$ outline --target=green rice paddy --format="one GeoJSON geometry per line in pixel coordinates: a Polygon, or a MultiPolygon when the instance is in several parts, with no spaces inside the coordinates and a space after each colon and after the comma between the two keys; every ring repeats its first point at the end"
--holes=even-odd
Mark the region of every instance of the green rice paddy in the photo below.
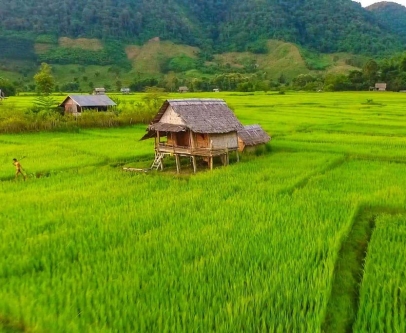
{"type": "MultiPolygon", "coordinates": [[[[271,151],[258,155],[242,155],[241,162],[209,171],[202,165],[196,175],[191,175],[191,168],[184,160],[181,175],[177,176],[171,163],[164,172],[128,173],[122,171],[122,166],[149,167],[153,159],[153,141],[138,141],[145,132],[144,124],[126,128],[81,130],[74,133],[38,133],[0,136],[0,318],[0,332],[360,332],[404,332],[406,324],[405,282],[406,174],[406,94],[387,93],[255,94],[206,94],[170,95],[174,98],[207,97],[224,98],[244,124],[260,123],[272,136],[271,151]],[[21,162],[28,175],[27,181],[15,180],[12,158],[26,156],[21,162]],[[368,251],[357,254],[354,249],[361,244],[368,251]],[[363,221],[367,221],[370,234],[362,228],[363,221]]],[[[17,106],[22,96],[5,100],[17,106]]],[[[121,97],[129,100],[141,97],[131,95],[121,97]]]]}

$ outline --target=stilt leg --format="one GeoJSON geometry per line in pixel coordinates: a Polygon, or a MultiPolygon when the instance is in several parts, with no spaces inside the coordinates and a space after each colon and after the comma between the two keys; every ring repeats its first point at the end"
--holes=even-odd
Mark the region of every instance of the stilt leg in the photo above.
{"type": "Polygon", "coordinates": [[[177,173],[180,173],[180,161],[179,156],[177,153],[175,156],[176,163],[177,173]]]}
{"type": "Polygon", "coordinates": [[[197,168],[196,163],[196,157],[194,156],[192,156],[192,160],[193,168],[194,173],[196,173],[197,168]]]}

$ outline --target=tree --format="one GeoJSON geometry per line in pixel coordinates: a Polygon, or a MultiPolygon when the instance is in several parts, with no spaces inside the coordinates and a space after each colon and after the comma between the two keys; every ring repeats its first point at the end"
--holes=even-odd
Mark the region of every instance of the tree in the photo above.
{"type": "Polygon", "coordinates": [[[8,79],[2,78],[0,76],[0,88],[4,93],[7,96],[12,96],[16,94],[16,88],[14,84],[10,81],[8,79]]]}
{"type": "Polygon", "coordinates": [[[404,72],[406,72],[406,56],[404,56],[400,63],[400,70],[404,72]]]}
{"type": "Polygon", "coordinates": [[[36,85],[36,89],[38,93],[38,94],[47,96],[51,94],[52,93],[54,89],[55,83],[54,79],[51,73],[51,66],[45,63],[42,63],[39,71],[35,74],[34,78],[36,85]]]}
{"type": "Polygon", "coordinates": [[[117,80],[115,86],[116,84],[116,90],[119,91],[121,90],[122,86],[122,82],[119,80],[117,80]]]}
{"type": "Polygon", "coordinates": [[[346,75],[342,74],[328,74],[325,79],[325,83],[324,81],[326,91],[344,91],[351,90],[351,83],[346,75]]]}
{"type": "Polygon", "coordinates": [[[366,80],[368,81],[369,85],[373,85],[375,84],[377,79],[378,79],[378,74],[379,66],[376,61],[371,59],[364,65],[363,70],[363,74],[366,80]]]}

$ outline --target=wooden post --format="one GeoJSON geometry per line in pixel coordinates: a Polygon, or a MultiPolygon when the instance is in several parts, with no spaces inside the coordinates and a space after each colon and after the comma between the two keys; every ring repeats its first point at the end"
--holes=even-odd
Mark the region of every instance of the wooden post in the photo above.
{"type": "Polygon", "coordinates": [[[197,170],[196,161],[196,156],[193,155],[192,158],[193,170],[195,174],[197,170]]]}
{"type": "Polygon", "coordinates": [[[213,157],[212,153],[213,147],[213,142],[214,141],[210,140],[210,156],[209,160],[210,170],[213,170],[213,157]]]}
{"type": "Polygon", "coordinates": [[[175,154],[175,158],[176,162],[177,173],[180,173],[180,163],[179,154],[175,154]]]}
{"type": "Polygon", "coordinates": [[[236,153],[237,162],[239,162],[239,153],[237,148],[236,153]]]}
{"type": "Polygon", "coordinates": [[[229,164],[229,156],[228,147],[226,147],[226,156],[225,154],[226,163],[227,167],[229,164]]]}
{"type": "Polygon", "coordinates": [[[194,141],[195,141],[193,136],[193,132],[191,131],[189,131],[190,139],[190,146],[192,150],[193,150],[193,149],[195,145],[194,141]]]}

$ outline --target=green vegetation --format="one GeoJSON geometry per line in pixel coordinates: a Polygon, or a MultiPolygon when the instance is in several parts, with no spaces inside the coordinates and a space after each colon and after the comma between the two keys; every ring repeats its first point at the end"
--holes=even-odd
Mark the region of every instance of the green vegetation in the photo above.
{"type": "Polygon", "coordinates": [[[354,324],[357,312],[359,297],[359,285],[361,284],[363,276],[363,265],[368,248],[368,244],[370,240],[375,224],[375,217],[373,213],[360,208],[360,210],[354,217],[353,224],[347,237],[342,243],[335,267],[335,276],[330,299],[327,309],[326,318],[321,329],[325,332],[347,332],[351,331],[354,324]]]}
{"type": "Polygon", "coordinates": [[[3,47],[0,57],[0,75],[13,83],[17,91],[36,91],[32,77],[42,62],[59,66],[60,72],[55,76],[59,90],[88,92],[95,86],[108,86],[109,90],[119,91],[120,87],[132,85],[138,92],[155,82],[169,91],[176,91],[179,85],[193,85],[195,90],[208,91],[214,88],[233,90],[241,83],[241,91],[266,90],[278,83],[289,83],[299,75],[325,76],[331,74],[338,75],[337,82],[330,82],[327,90],[368,90],[367,84],[347,80],[342,76],[361,69],[371,56],[381,67],[377,79],[390,83],[390,90],[396,91],[404,89],[406,78],[404,71],[394,67],[391,57],[405,57],[397,54],[404,51],[406,40],[404,24],[406,20],[406,7],[386,3],[364,8],[352,0],[319,1],[315,0],[303,0],[294,2],[274,0],[251,0],[247,3],[235,0],[212,0],[196,3],[190,0],[171,1],[163,0],[152,0],[148,2],[137,0],[98,1],[94,0],[60,1],[55,5],[54,1],[45,0],[39,5],[35,0],[18,0],[18,5],[14,2],[0,0],[1,15],[0,26],[0,43],[3,47]],[[231,74],[248,76],[247,80],[217,88],[210,83],[214,77],[231,74]],[[89,76],[79,70],[87,66],[97,67],[98,76],[89,76]]]}
{"type": "Polygon", "coordinates": [[[406,7],[396,3],[392,2],[382,1],[383,2],[378,2],[368,7],[367,9],[372,12],[379,21],[388,29],[396,33],[406,42],[406,7]]]}
{"type": "Polygon", "coordinates": [[[135,96],[110,95],[117,105],[113,111],[105,112],[96,112],[88,111],[77,118],[73,116],[65,115],[62,108],[57,107],[66,97],[66,95],[59,95],[21,96],[13,98],[9,98],[0,104],[0,133],[17,133],[37,131],[76,131],[82,128],[106,127],[110,128],[113,127],[126,126],[139,123],[147,124],[152,120],[156,113],[156,111],[163,102],[166,96],[162,89],[156,88],[147,88],[146,93],[135,96]]]}
{"type": "MultiPolygon", "coordinates": [[[[259,156],[243,155],[240,163],[192,175],[183,167],[184,173],[178,176],[170,167],[163,173],[134,174],[121,171],[121,166],[132,165],[149,166],[153,158],[153,141],[137,141],[145,132],[145,125],[116,129],[86,129],[73,132],[1,135],[2,153],[0,160],[0,229],[0,252],[7,254],[0,258],[0,331],[67,332],[320,332],[323,327],[329,332],[339,332],[334,324],[324,326],[331,302],[335,302],[334,282],[339,270],[362,270],[359,262],[338,261],[341,253],[355,254],[349,245],[360,211],[374,212],[376,228],[373,232],[359,289],[360,303],[349,293],[352,304],[353,332],[392,330],[404,331],[404,227],[406,203],[406,134],[404,118],[406,95],[393,93],[287,93],[283,95],[273,93],[217,93],[215,98],[225,98],[243,123],[260,123],[272,136],[271,151],[259,156]],[[26,156],[22,163],[29,177],[26,181],[14,181],[12,158],[26,156]]],[[[359,242],[368,244],[368,232],[359,230],[359,242]]],[[[4,102],[16,104],[25,97],[13,97],[4,102]]],[[[213,93],[193,94],[187,97],[213,97],[213,93]]],[[[140,97],[131,95],[121,97],[129,101],[140,97]]],[[[339,315],[336,321],[345,321],[344,315],[339,315]]]]}
{"type": "Polygon", "coordinates": [[[362,332],[383,331],[404,331],[406,328],[406,324],[404,320],[405,308],[404,297],[405,299],[405,286],[404,271],[405,263],[404,246],[406,239],[406,233],[404,213],[395,212],[391,214],[388,212],[383,212],[376,218],[376,227],[369,248],[367,259],[365,265],[364,281],[361,288],[360,297],[360,307],[355,326],[355,330],[362,332]]]}
{"type": "MultiPolygon", "coordinates": [[[[238,52],[251,51],[258,54],[266,53],[266,40],[275,39],[297,43],[306,48],[324,53],[343,52],[372,55],[392,53],[401,50],[404,44],[399,40],[399,36],[404,36],[404,30],[394,30],[382,24],[382,19],[350,0],[319,1],[315,0],[298,1],[294,3],[272,0],[252,0],[248,2],[233,0],[222,1],[210,0],[199,2],[184,0],[173,2],[161,0],[141,1],[118,0],[114,2],[109,1],[79,0],[74,2],[60,1],[56,7],[53,1],[45,0],[39,5],[35,0],[19,0],[17,12],[12,2],[1,0],[2,15],[6,18],[0,22],[0,27],[4,35],[28,37],[35,39],[40,35],[39,42],[48,42],[58,37],[81,37],[133,41],[142,44],[153,38],[158,37],[178,43],[197,46],[208,52],[216,51],[221,52],[229,51],[238,52]]],[[[67,50],[53,50],[51,58],[61,60],[61,53],[67,52],[68,57],[76,58],[77,54],[67,50]]],[[[51,53],[48,58],[41,61],[50,61],[51,53]]]]}

